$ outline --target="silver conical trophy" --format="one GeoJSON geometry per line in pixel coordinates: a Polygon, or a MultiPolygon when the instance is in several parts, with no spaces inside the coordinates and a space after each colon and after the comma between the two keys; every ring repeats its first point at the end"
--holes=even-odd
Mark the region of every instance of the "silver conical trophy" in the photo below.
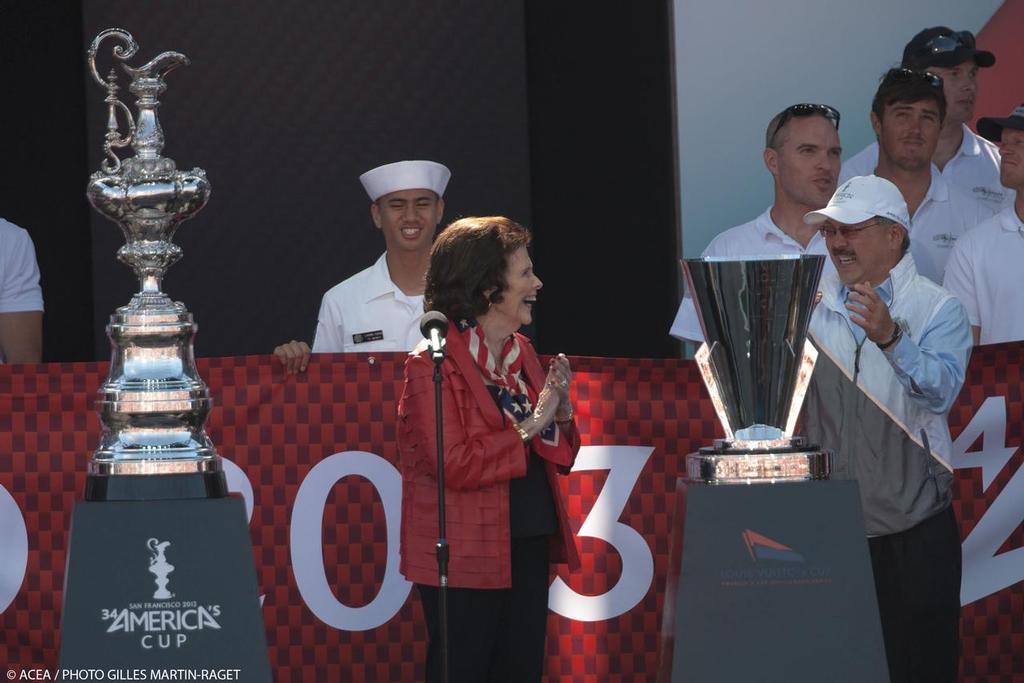
{"type": "Polygon", "coordinates": [[[794,256],[759,260],[689,259],[682,264],[706,340],[695,356],[726,437],[687,457],[687,479],[707,483],[762,483],[828,478],[831,456],[793,433],[818,351],[805,339],[824,261],[824,256],[794,256]]]}
{"type": "Polygon", "coordinates": [[[88,465],[87,497],[101,497],[116,482],[141,483],[152,475],[190,475],[206,488],[206,495],[224,495],[222,464],[204,428],[211,405],[208,389],[197,371],[192,348],[196,325],[183,303],[172,301],[160,288],[167,269],[181,257],[181,249],[171,241],[177,226],[204,208],[211,190],[203,170],[178,171],[173,160],[160,155],[165,141],[157,115],[158,97],[165,89],[164,75],[190,60],[178,52],[163,52],[137,69],[121,64],[130,79],[127,90],[137,97],[135,116],[118,97],[117,72],[113,67],[105,80],[96,69],[96,58],[102,43],[109,39],[117,42],[111,53],[122,63],[134,56],[139,47],[129,32],[110,28],[97,35],[88,52],[88,65],[95,81],[107,91],[108,119],[101,170],[91,176],[86,195],[94,208],[121,228],[127,243],[118,250],[118,258],[133,269],[140,281],[140,291],[112,315],[107,330],[111,345],[111,365],[97,404],[103,430],[101,442],[88,465]],[[121,160],[115,150],[131,145],[134,155],[121,160]]]}

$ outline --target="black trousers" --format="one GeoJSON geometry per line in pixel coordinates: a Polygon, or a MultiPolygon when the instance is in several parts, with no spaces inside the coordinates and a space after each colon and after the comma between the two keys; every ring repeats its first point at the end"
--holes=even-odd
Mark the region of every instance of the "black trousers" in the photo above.
{"type": "MultiPolygon", "coordinates": [[[[513,538],[511,550],[512,588],[492,590],[459,588],[449,588],[447,592],[449,631],[449,683],[532,683],[541,681],[545,656],[549,568],[548,555],[548,537],[543,537],[513,538]]],[[[422,602],[429,638],[427,661],[427,683],[441,682],[438,601],[438,587],[416,584],[422,602]]]]}
{"type": "Polygon", "coordinates": [[[868,539],[891,683],[956,683],[958,675],[960,647],[959,641],[961,564],[961,549],[958,524],[951,506],[907,531],[868,539]]]}

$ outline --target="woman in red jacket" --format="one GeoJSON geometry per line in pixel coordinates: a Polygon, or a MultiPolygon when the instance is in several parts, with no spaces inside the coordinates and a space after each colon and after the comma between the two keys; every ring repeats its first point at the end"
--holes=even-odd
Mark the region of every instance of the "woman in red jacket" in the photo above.
{"type": "MultiPolygon", "coordinates": [[[[532,309],[542,284],[533,271],[528,251],[530,232],[504,216],[455,220],[435,241],[426,278],[425,309],[442,311],[450,321],[442,372],[446,516],[450,558],[447,584],[450,682],[540,681],[544,663],[550,562],[579,562],[555,476],[569,472],[580,445],[569,396],[571,370],[564,354],[552,360],[546,375],[531,344],[516,330],[532,321],[532,309]]],[[[438,538],[435,421],[433,363],[422,347],[406,361],[404,390],[399,406],[399,445],[402,480],[401,571],[419,590],[430,638],[427,663],[427,681],[440,681],[437,542],[438,538]]]]}

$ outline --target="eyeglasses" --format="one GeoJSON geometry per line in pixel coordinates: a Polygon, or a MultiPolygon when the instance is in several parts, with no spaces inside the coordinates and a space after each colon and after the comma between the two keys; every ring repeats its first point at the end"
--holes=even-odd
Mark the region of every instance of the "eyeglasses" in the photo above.
{"type": "Polygon", "coordinates": [[[930,72],[924,71],[920,71],[904,68],[893,68],[888,71],[884,77],[883,82],[889,82],[893,81],[902,82],[921,81],[926,83],[931,87],[938,90],[942,90],[943,86],[942,78],[930,72]]]}
{"type": "Polygon", "coordinates": [[[965,30],[946,35],[939,35],[932,38],[916,51],[919,54],[929,54],[934,55],[952,52],[962,48],[971,49],[975,48],[975,37],[971,32],[965,30]]]}
{"type": "Polygon", "coordinates": [[[855,237],[862,231],[866,229],[877,225],[881,225],[883,221],[878,220],[859,227],[845,226],[839,226],[824,224],[818,229],[823,238],[827,239],[834,238],[837,233],[845,239],[850,239],[855,237]]]}
{"type": "Polygon", "coordinates": [[[771,147],[778,133],[791,118],[818,115],[822,116],[831,122],[838,131],[841,114],[835,108],[824,104],[802,103],[788,107],[776,117],[777,121],[767,137],[767,147],[771,147]]]}

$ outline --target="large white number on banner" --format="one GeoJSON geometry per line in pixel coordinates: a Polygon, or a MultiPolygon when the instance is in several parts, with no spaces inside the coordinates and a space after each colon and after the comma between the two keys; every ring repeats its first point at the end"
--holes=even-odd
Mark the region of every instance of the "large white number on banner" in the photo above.
{"type": "MultiPolygon", "coordinates": [[[[369,630],[386,623],[400,610],[413,586],[398,573],[399,545],[399,527],[401,512],[401,478],[396,468],[378,455],[361,451],[345,451],[331,456],[317,464],[304,479],[295,497],[290,527],[290,544],[291,560],[297,587],[306,604],[318,619],[337,629],[353,631],[369,630]],[[387,533],[387,560],[383,582],[378,593],[369,604],[356,609],[342,604],[333,593],[327,581],[323,565],[322,540],[322,520],[327,497],[337,481],[349,475],[363,477],[376,488],[384,508],[387,533]]],[[[354,561],[361,562],[358,553],[354,561]]],[[[337,520],[340,525],[346,520],[337,520]]]]}
{"type": "MultiPolygon", "coordinates": [[[[997,555],[998,550],[1024,518],[1024,467],[1020,467],[962,544],[963,566],[961,593],[961,603],[965,605],[999,591],[1024,579],[1024,549],[1020,548],[997,555]]],[[[1016,447],[1006,447],[1006,428],[1007,418],[1004,397],[989,397],[983,404],[953,444],[953,464],[955,469],[982,468],[983,486],[986,490],[1016,451],[1016,447]],[[982,450],[971,452],[965,451],[983,434],[982,450]]]]}
{"type": "Polygon", "coordinates": [[[607,479],[591,511],[578,532],[578,537],[591,537],[601,539],[615,548],[621,557],[622,567],[620,579],[611,590],[601,596],[584,596],[573,591],[560,577],[556,578],[549,590],[549,608],[564,617],[580,621],[598,621],[616,617],[630,610],[641,601],[651,587],[654,571],[653,556],[644,538],[633,528],[618,521],[641,473],[654,449],[650,447],[626,446],[592,446],[581,448],[572,471],[608,470],[607,479]]]}
{"type": "MultiPolygon", "coordinates": [[[[221,457],[222,465],[228,489],[230,493],[239,493],[243,498],[245,506],[247,522],[251,523],[254,506],[254,495],[251,483],[248,477],[242,469],[232,461],[222,456],[221,457]]],[[[259,599],[260,605],[263,606],[265,599],[265,594],[260,594],[259,599]]]]}
{"type": "Polygon", "coordinates": [[[28,555],[28,540],[26,524],[20,509],[6,488],[0,485],[0,546],[3,550],[0,560],[0,613],[4,612],[19,592],[27,569],[28,555]]]}
{"type": "Polygon", "coordinates": [[[251,522],[253,513],[254,499],[254,495],[251,483],[244,471],[236,464],[230,460],[222,456],[221,459],[227,485],[229,492],[240,494],[244,499],[247,521],[251,522]]]}

